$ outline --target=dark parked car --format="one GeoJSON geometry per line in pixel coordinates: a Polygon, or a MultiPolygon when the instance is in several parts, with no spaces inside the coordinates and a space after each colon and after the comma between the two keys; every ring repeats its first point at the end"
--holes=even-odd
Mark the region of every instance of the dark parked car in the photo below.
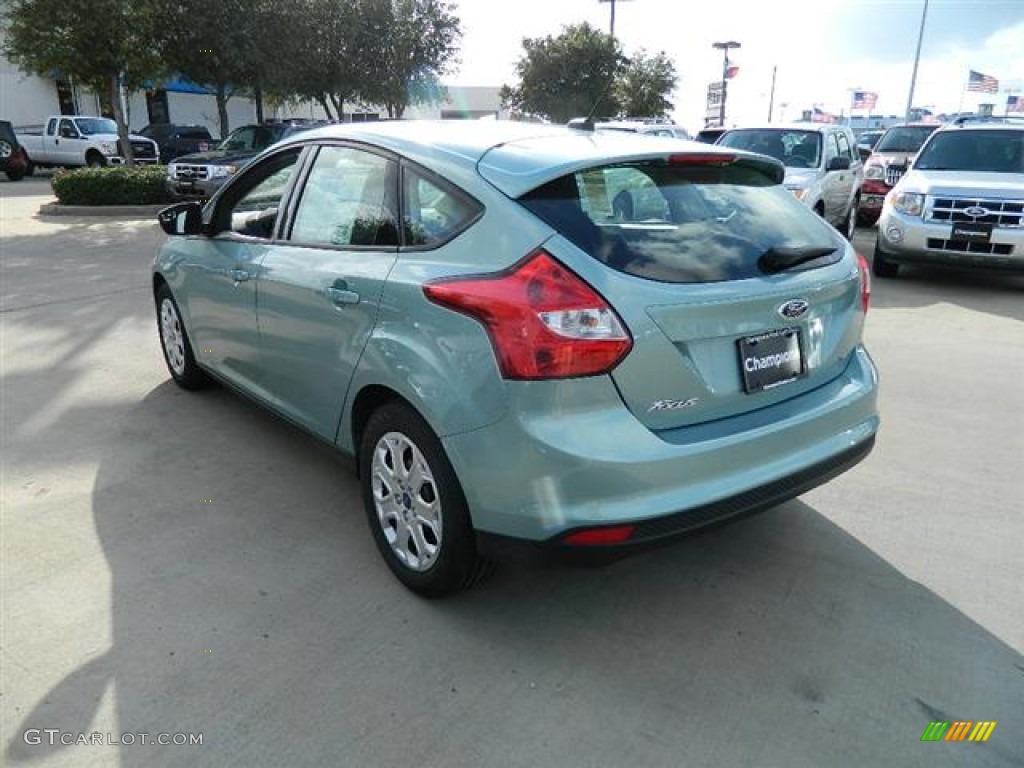
{"type": "Polygon", "coordinates": [[[26,175],[28,167],[28,156],[18,141],[13,128],[10,122],[0,120],[0,168],[11,181],[19,181],[26,175]]]}
{"type": "Polygon", "coordinates": [[[857,137],[857,149],[862,160],[866,160],[871,154],[875,146],[885,132],[885,130],[868,130],[860,133],[857,137]]]}
{"type": "Polygon", "coordinates": [[[152,139],[158,144],[160,161],[165,164],[180,156],[210,150],[217,143],[205,126],[191,124],[187,125],[165,123],[149,124],[139,131],[139,135],[152,139]]]}
{"type": "Polygon", "coordinates": [[[232,131],[221,143],[211,150],[182,156],[174,159],[168,166],[166,185],[172,197],[179,200],[188,199],[208,199],[229,178],[265,149],[283,139],[300,132],[325,125],[323,121],[303,120],[295,119],[242,126],[232,131]]]}
{"type": "Polygon", "coordinates": [[[698,132],[694,138],[697,141],[702,143],[713,144],[728,130],[724,128],[706,128],[698,132]]]}

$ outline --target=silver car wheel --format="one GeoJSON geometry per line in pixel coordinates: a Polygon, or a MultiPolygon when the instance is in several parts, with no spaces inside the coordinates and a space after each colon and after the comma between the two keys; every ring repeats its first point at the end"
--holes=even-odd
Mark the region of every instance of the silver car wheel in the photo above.
{"type": "Polygon", "coordinates": [[[161,338],[166,356],[173,373],[179,376],[184,376],[186,364],[184,336],[180,318],[172,301],[168,298],[164,298],[160,305],[161,338]]]}
{"type": "Polygon", "coordinates": [[[409,569],[420,572],[430,569],[437,559],[442,546],[442,508],[433,474],[422,452],[407,436],[399,432],[387,432],[376,442],[371,469],[373,499],[377,518],[386,540],[396,557],[409,569]]]}

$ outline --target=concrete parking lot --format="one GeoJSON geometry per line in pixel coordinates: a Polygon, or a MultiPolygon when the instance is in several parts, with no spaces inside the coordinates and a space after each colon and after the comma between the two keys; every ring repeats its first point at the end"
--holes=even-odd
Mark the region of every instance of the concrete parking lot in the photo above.
{"type": "MultiPolygon", "coordinates": [[[[399,587],[373,548],[350,466],[325,447],[223,389],[189,395],[169,382],[158,347],[147,270],[163,235],[154,222],[36,216],[50,195],[46,180],[0,181],[0,388],[2,392],[2,763],[29,766],[566,766],[1023,766],[1024,748],[1024,277],[917,269],[875,285],[866,338],[882,374],[882,432],[868,461],[827,486],[759,516],[604,569],[506,566],[484,585],[451,601],[424,602],[399,587]],[[931,720],[998,721],[987,743],[921,743],[922,732],[931,720]],[[159,734],[201,736],[202,744],[151,745],[159,734]]],[[[870,255],[873,235],[865,229],[855,244],[870,255]]]]}

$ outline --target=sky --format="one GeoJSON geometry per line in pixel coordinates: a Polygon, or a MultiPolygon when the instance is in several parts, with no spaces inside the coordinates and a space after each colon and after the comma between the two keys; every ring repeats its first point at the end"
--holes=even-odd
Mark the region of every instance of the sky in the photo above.
{"type": "MultiPolygon", "coordinates": [[[[714,41],[735,40],[743,46],[729,56],[740,72],[729,84],[727,124],[767,122],[773,67],[777,68],[774,119],[798,119],[802,111],[816,105],[835,114],[849,110],[851,90],[862,89],[879,93],[876,113],[901,115],[905,112],[924,0],[617,0],[615,34],[627,55],[642,48],[650,53],[665,51],[675,62],[680,81],[673,97],[676,121],[692,131],[702,127],[707,84],[721,77],[722,53],[711,46],[714,41]]],[[[1024,94],[1024,0],[930,0],[913,105],[944,112],[975,109],[980,102],[995,102],[1000,115],[1009,88],[1024,94]],[[964,91],[969,68],[997,78],[1003,91],[997,96],[964,91]]],[[[607,31],[610,4],[593,0],[455,0],[464,27],[459,69],[444,82],[465,85],[515,84],[515,64],[522,54],[522,38],[557,35],[565,25],[586,21],[607,31]]]]}

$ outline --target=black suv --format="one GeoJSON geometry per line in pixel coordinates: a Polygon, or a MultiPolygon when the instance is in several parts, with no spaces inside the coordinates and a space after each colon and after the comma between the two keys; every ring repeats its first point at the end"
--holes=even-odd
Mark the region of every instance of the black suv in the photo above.
{"type": "Polygon", "coordinates": [[[10,122],[0,120],[0,171],[4,172],[10,181],[19,181],[26,175],[29,165],[27,154],[18,141],[13,128],[10,122]]]}
{"type": "Polygon", "coordinates": [[[209,151],[191,154],[176,158],[168,166],[166,185],[173,199],[208,199],[232,176],[266,148],[294,134],[328,124],[324,121],[294,119],[243,126],[234,130],[215,148],[209,151]]]}
{"type": "Polygon", "coordinates": [[[137,133],[156,142],[159,148],[160,163],[165,164],[180,156],[209,150],[217,143],[213,138],[206,127],[199,125],[188,125],[164,123],[148,124],[137,133]]]}

